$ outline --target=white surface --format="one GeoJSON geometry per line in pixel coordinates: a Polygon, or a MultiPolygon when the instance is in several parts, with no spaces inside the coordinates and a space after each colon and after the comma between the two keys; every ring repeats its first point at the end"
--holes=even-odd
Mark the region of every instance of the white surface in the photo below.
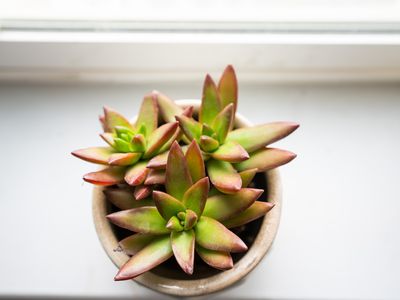
{"type": "MultiPolygon", "coordinates": [[[[276,145],[296,152],[299,157],[289,165],[281,168],[284,190],[284,202],[281,226],[273,248],[258,267],[239,285],[211,297],[237,299],[245,298],[342,299],[395,299],[400,297],[400,233],[400,195],[398,184],[400,161],[400,87],[396,85],[371,85],[279,86],[241,85],[239,111],[257,123],[276,120],[292,120],[301,123],[300,129],[291,136],[276,145]]],[[[96,238],[91,215],[91,185],[82,183],[80,176],[96,167],[72,157],[69,152],[77,148],[103,144],[97,135],[99,128],[96,120],[103,104],[107,104],[128,115],[136,114],[142,95],[155,87],[175,98],[194,98],[200,95],[201,85],[104,85],[48,85],[36,86],[18,85],[0,86],[0,126],[2,167],[0,217],[0,295],[14,295],[91,296],[160,299],[161,296],[131,282],[114,282],[115,268],[105,254],[96,238]]]]}
{"type": "Polygon", "coordinates": [[[359,81],[400,81],[400,35],[391,33],[383,34],[362,34],[355,32],[351,34],[269,33],[207,33],[189,32],[183,33],[155,32],[49,32],[45,31],[19,32],[7,31],[0,31],[0,80],[21,81],[63,81],[82,82],[86,81],[125,82],[143,83],[163,80],[169,82],[200,81],[206,72],[220,72],[228,62],[234,65],[240,74],[242,82],[309,82],[334,81],[338,82],[359,81]]]}
{"type": "Polygon", "coordinates": [[[291,22],[295,21],[354,22],[382,22],[399,21],[400,17],[399,10],[400,0],[346,0],[332,1],[310,0],[220,0],[216,2],[209,0],[188,0],[184,1],[176,0],[171,0],[167,3],[162,0],[137,0],[133,1],[123,0],[116,1],[98,0],[71,0],[67,1],[59,0],[0,0],[0,18],[10,19],[75,20],[132,20],[161,21],[166,20],[179,21],[266,21],[291,22]]]}

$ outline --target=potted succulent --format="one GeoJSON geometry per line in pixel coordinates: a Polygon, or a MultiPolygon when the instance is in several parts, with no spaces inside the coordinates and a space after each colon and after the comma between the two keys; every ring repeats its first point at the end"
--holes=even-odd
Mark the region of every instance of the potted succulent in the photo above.
{"type": "Polygon", "coordinates": [[[275,122],[251,127],[236,111],[238,96],[237,80],[233,67],[227,66],[217,86],[208,74],[205,79],[201,104],[197,101],[174,102],[162,93],[154,92],[145,96],[136,120],[132,122],[113,109],[106,107],[100,119],[104,132],[100,136],[109,146],[87,148],[71,152],[75,156],[93,163],[104,165],[100,170],[84,175],[83,179],[96,185],[93,195],[93,214],[98,235],[107,253],[119,269],[115,280],[133,279],[142,284],[158,291],[175,295],[200,295],[220,290],[234,283],[252,270],[267,252],[275,236],[279,222],[281,198],[279,176],[276,168],[294,159],[296,155],[288,151],[267,146],[291,133],[300,125],[290,122],[275,122]]]}

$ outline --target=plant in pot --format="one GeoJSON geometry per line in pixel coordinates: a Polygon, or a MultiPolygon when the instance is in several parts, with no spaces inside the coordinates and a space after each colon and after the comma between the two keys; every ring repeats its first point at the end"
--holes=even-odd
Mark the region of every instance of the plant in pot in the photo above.
{"type": "Polygon", "coordinates": [[[93,147],[74,151],[72,154],[84,160],[107,166],[99,170],[85,175],[82,179],[96,185],[93,195],[93,211],[96,229],[103,246],[112,260],[120,268],[114,280],[133,279],[144,285],[161,292],[177,295],[200,295],[220,290],[236,282],[253,269],[269,249],[275,236],[279,222],[281,200],[279,175],[276,168],[291,161],[296,155],[289,151],[268,147],[272,143],[287,136],[298,128],[298,124],[290,122],[275,122],[251,127],[236,111],[238,96],[237,80],[233,67],[227,66],[217,86],[208,74],[204,83],[201,103],[191,101],[175,102],[157,91],[144,97],[139,114],[135,122],[131,122],[113,109],[105,108],[100,120],[104,131],[101,136],[109,147],[93,147]]]}

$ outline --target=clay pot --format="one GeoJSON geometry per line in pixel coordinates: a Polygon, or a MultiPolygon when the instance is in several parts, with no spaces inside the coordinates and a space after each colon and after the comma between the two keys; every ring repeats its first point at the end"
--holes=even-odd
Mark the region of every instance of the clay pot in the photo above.
{"type": "MultiPolygon", "coordinates": [[[[185,274],[174,261],[174,258],[164,263],[159,267],[138,276],[134,280],[144,286],[163,293],[178,296],[197,296],[220,291],[237,282],[253,270],[269,250],[275,238],[280,220],[281,206],[281,186],[278,169],[276,169],[263,173],[257,173],[256,186],[267,190],[258,200],[274,203],[275,207],[264,217],[248,224],[239,235],[249,247],[248,251],[241,255],[233,254],[234,267],[226,271],[219,271],[203,266],[200,270],[195,262],[195,273],[191,276],[185,274]]],[[[118,242],[121,238],[118,233],[119,229],[109,222],[105,216],[112,212],[112,207],[107,201],[103,192],[103,187],[95,186],[93,193],[93,216],[96,229],[99,239],[104,249],[114,264],[120,268],[130,257],[120,250],[118,242]]],[[[236,128],[251,126],[251,123],[237,113],[235,123],[236,128]]],[[[200,103],[196,100],[182,100],[177,102],[183,107],[194,106],[197,111],[200,103]]],[[[115,274],[110,274],[111,281],[115,274]]]]}

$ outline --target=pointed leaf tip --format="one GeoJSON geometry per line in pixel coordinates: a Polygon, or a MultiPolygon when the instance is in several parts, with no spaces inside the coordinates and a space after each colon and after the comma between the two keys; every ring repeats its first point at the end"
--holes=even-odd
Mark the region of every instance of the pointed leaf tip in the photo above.
{"type": "Polygon", "coordinates": [[[127,169],[126,173],[124,178],[127,183],[132,186],[136,186],[142,184],[145,180],[150,169],[146,168],[147,162],[148,161],[139,161],[131,167],[127,169]]]}
{"type": "Polygon", "coordinates": [[[217,160],[221,160],[233,163],[235,163],[247,160],[250,157],[246,150],[238,143],[236,142],[228,141],[223,144],[215,151],[211,154],[212,157],[217,160]]]}
{"type": "Polygon", "coordinates": [[[260,189],[244,188],[234,194],[228,195],[221,194],[213,196],[207,199],[203,214],[205,216],[210,217],[216,220],[221,221],[227,220],[245,210],[253,204],[260,196],[265,190],[260,189]]]}
{"type": "Polygon", "coordinates": [[[165,95],[158,93],[158,99],[157,97],[160,113],[162,117],[165,122],[171,122],[175,121],[175,117],[176,115],[180,115],[183,113],[183,109],[175,103],[175,102],[165,95]]]}
{"type": "Polygon", "coordinates": [[[83,179],[88,182],[97,185],[105,186],[109,186],[120,183],[123,181],[124,173],[124,168],[118,167],[110,167],[103,170],[95,172],[92,172],[84,175],[83,179]]]}
{"type": "Polygon", "coordinates": [[[156,207],[146,207],[146,206],[128,210],[124,210],[107,215],[107,218],[114,224],[120,227],[136,232],[150,234],[163,234],[169,232],[166,227],[166,222],[159,213],[156,207]]]}
{"type": "Polygon", "coordinates": [[[245,161],[235,164],[235,168],[239,171],[243,171],[255,168],[260,172],[266,171],[280,166],[288,163],[293,160],[297,155],[289,151],[276,148],[264,148],[254,152],[250,154],[250,158],[245,161]]]}
{"type": "Polygon", "coordinates": [[[221,110],[221,104],[217,90],[217,88],[213,80],[209,74],[207,74],[204,83],[203,88],[203,92],[201,105],[199,111],[199,119],[200,123],[205,123],[211,125],[218,114],[221,110]]]}
{"type": "Polygon", "coordinates": [[[171,242],[174,255],[179,265],[180,265],[184,272],[190,275],[193,273],[194,265],[194,259],[195,239],[195,235],[193,230],[186,230],[188,231],[174,232],[171,233],[171,242]]]}
{"type": "Polygon", "coordinates": [[[142,234],[138,233],[130,236],[120,241],[119,244],[127,255],[129,255],[133,256],[145,247],[152,241],[155,239],[156,235],[146,234],[142,234]]]}
{"type": "Polygon", "coordinates": [[[195,212],[195,214],[199,217],[202,215],[207,198],[210,186],[208,177],[204,177],[198,181],[187,190],[183,197],[183,203],[186,207],[186,208],[191,210],[195,212]]]}
{"type": "Polygon", "coordinates": [[[196,247],[196,251],[202,259],[205,262],[212,267],[221,270],[227,270],[232,268],[233,266],[233,261],[231,255],[227,252],[226,252],[211,250],[204,248],[197,244],[196,247]]]}
{"type": "Polygon", "coordinates": [[[146,136],[148,136],[155,130],[156,130],[158,123],[158,114],[157,95],[156,93],[152,93],[147,95],[146,95],[143,100],[141,106],[136,123],[136,127],[139,128],[143,125],[146,129],[146,136]]]}
{"type": "Polygon", "coordinates": [[[91,147],[89,148],[81,149],[71,152],[72,155],[86,161],[99,164],[103,164],[107,165],[110,157],[115,152],[112,148],[108,147],[91,147]]]}
{"type": "Polygon", "coordinates": [[[194,140],[192,139],[198,140],[200,137],[202,129],[201,123],[200,123],[195,120],[184,115],[179,115],[175,116],[175,118],[179,123],[179,125],[182,131],[189,140],[194,140]]]}
{"type": "Polygon", "coordinates": [[[234,114],[237,109],[238,93],[238,84],[236,74],[234,69],[232,65],[228,65],[225,69],[219,81],[218,86],[218,91],[221,101],[222,107],[226,107],[228,105],[232,103],[234,106],[234,114]]]}
{"type": "Polygon", "coordinates": [[[253,152],[268,145],[277,141],[289,135],[299,127],[299,124],[291,122],[274,122],[261,125],[250,127],[237,129],[229,133],[227,137],[227,141],[235,141],[242,145],[245,150],[249,152],[253,152]]]}
{"type": "Polygon", "coordinates": [[[172,145],[169,152],[166,169],[166,179],[165,186],[168,193],[179,200],[182,200],[184,193],[192,186],[192,181],[184,154],[178,143],[175,141],[172,145]]]}
{"type": "Polygon", "coordinates": [[[240,190],[242,185],[242,181],[240,176],[237,172],[229,162],[221,161],[213,159],[209,159],[206,164],[209,177],[211,181],[216,188],[223,193],[230,194],[234,193],[240,190]]]}
{"type": "Polygon", "coordinates": [[[155,267],[172,257],[173,253],[172,249],[169,235],[164,235],[156,238],[132,257],[121,268],[115,277],[114,280],[118,281],[131,279],[142,274],[143,273],[150,270],[155,267]]]}
{"type": "Polygon", "coordinates": [[[143,157],[146,158],[150,158],[157,154],[166,142],[167,143],[174,134],[178,128],[179,124],[178,122],[170,122],[172,123],[167,123],[161,126],[154,131],[150,136],[148,142],[147,149],[143,157]]]}
{"type": "Polygon", "coordinates": [[[128,166],[133,164],[137,162],[141,157],[141,153],[113,153],[109,158],[108,162],[110,165],[119,166],[128,166]]]}
{"type": "Polygon", "coordinates": [[[131,191],[127,189],[115,188],[108,188],[103,191],[108,201],[110,202],[117,207],[122,210],[124,210],[145,206],[154,206],[154,202],[150,199],[144,199],[140,201],[135,200],[139,200],[131,191]]]}
{"type": "Polygon", "coordinates": [[[193,182],[196,182],[201,179],[205,177],[205,168],[204,161],[202,156],[201,151],[196,141],[194,139],[189,146],[185,155],[185,157],[187,161],[189,171],[193,182]]]}
{"type": "Polygon", "coordinates": [[[261,217],[262,217],[272,209],[275,205],[275,204],[269,202],[255,201],[251,206],[244,211],[234,217],[229,219],[230,220],[223,221],[223,224],[228,228],[232,228],[240,226],[248,223],[261,217]]]}
{"type": "Polygon", "coordinates": [[[220,112],[218,114],[215,118],[212,124],[212,127],[217,134],[218,139],[219,143],[223,143],[224,142],[226,138],[228,133],[233,126],[234,116],[234,104],[230,103],[220,112]]]}
{"type": "Polygon", "coordinates": [[[247,246],[245,244],[241,239],[219,222],[213,219],[208,217],[202,216],[197,223],[195,227],[195,234],[196,242],[201,246],[207,249],[219,251],[230,252],[242,252],[247,250],[247,246]]]}
{"type": "Polygon", "coordinates": [[[133,130],[133,127],[127,119],[121,114],[115,110],[109,107],[105,106],[104,107],[104,122],[105,132],[114,132],[116,126],[123,126],[129,128],[133,130]]]}

